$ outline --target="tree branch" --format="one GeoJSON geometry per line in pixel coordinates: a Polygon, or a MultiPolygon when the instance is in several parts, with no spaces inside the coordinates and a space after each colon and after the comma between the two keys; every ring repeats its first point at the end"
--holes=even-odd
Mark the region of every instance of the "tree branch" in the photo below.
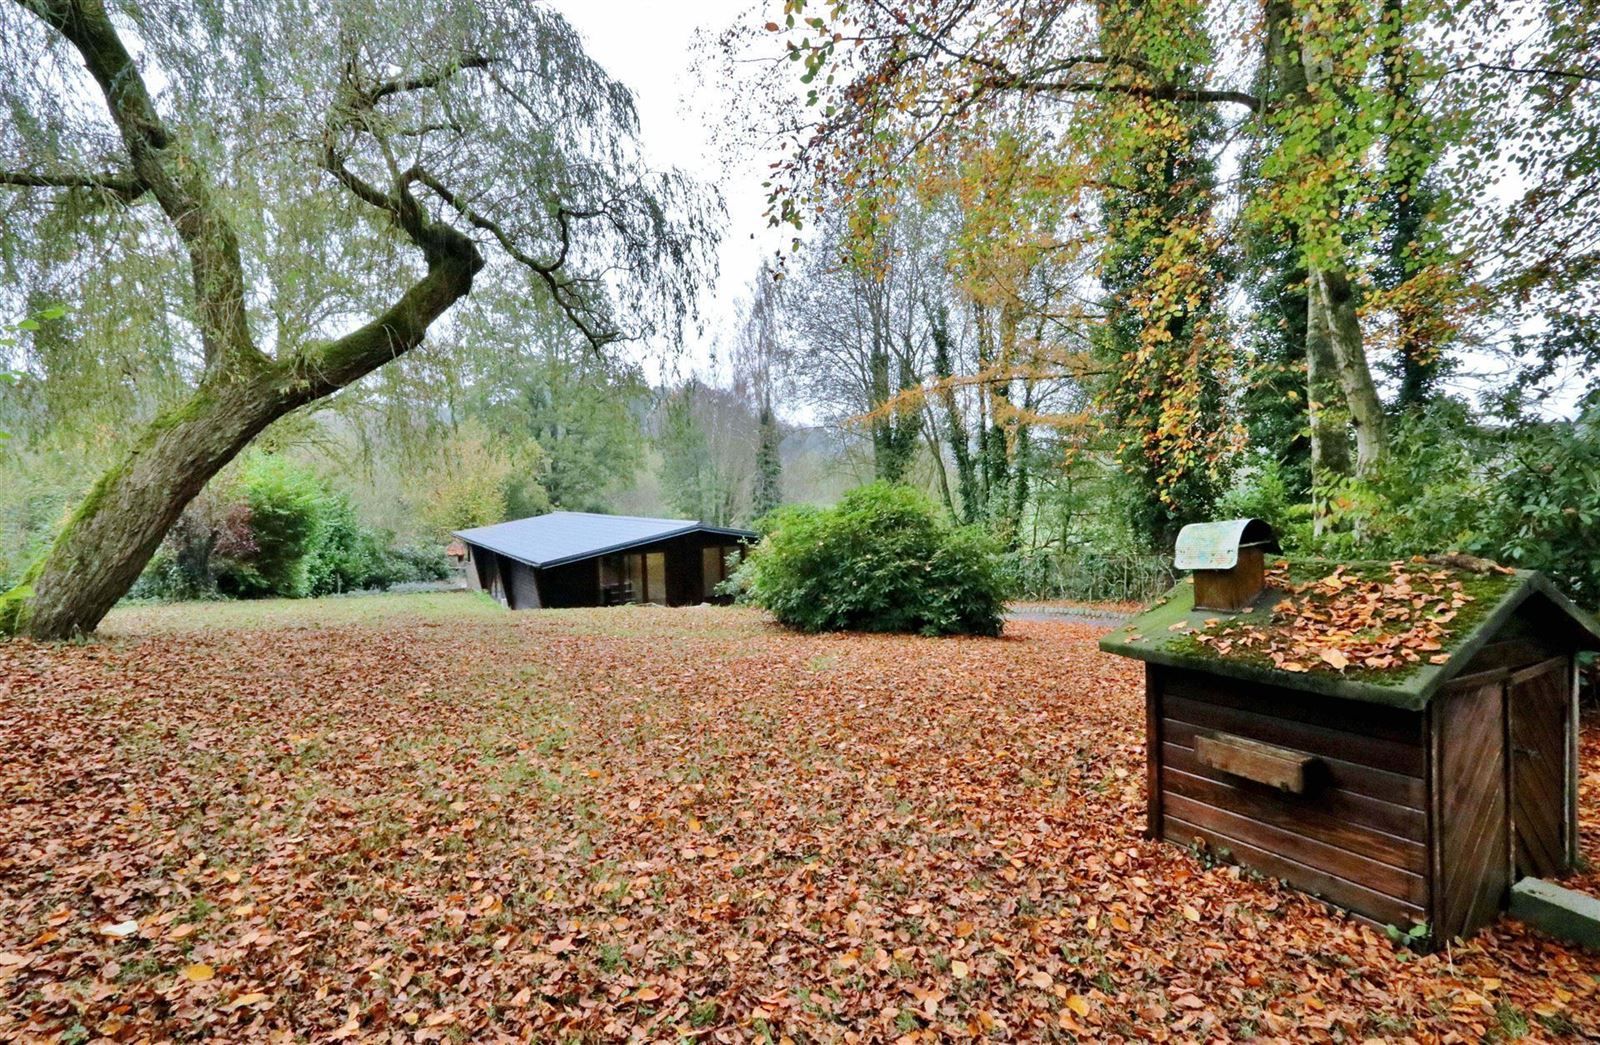
{"type": "Polygon", "coordinates": [[[195,295],[197,319],[208,369],[238,358],[254,364],[267,361],[249,334],[243,268],[237,234],[214,200],[203,165],[194,160],[165,126],[144,80],[104,6],[95,0],[14,0],[72,43],[99,87],[129,155],[133,177],[154,196],[188,251],[195,295]]]}
{"type": "Polygon", "coordinates": [[[1475,62],[1453,67],[1445,72],[1451,74],[1474,70],[1480,70],[1500,72],[1516,75],[1535,76],[1549,78],[1570,79],[1593,83],[1600,83],[1600,74],[1572,70],[1543,67],[1520,67],[1502,64],[1475,62]]]}
{"type": "Polygon", "coordinates": [[[429,270],[389,308],[360,328],[325,345],[321,350],[301,360],[296,373],[299,383],[293,395],[308,402],[338,390],[420,344],[430,325],[455,303],[470,292],[474,276],[486,263],[470,237],[448,224],[430,221],[406,186],[418,177],[416,168],[400,174],[393,192],[384,192],[349,169],[330,142],[324,147],[323,166],[358,198],[386,214],[422,251],[429,270]]]}
{"type": "Polygon", "coordinates": [[[447,81],[460,71],[466,69],[485,69],[493,62],[490,58],[480,55],[468,55],[434,70],[406,78],[397,78],[383,81],[363,93],[369,104],[398,93],[431,89],[447,81]]]}
{"type": "Polygon", "coordinates": [[[98,174],[65,172],[61,173],[5,170],[0,170],[0,185],[37,188],[78,188],[102,191],[126,202],[131,202],[148,191],[148,187],[130,172],[117,172],[98,174]]]}
{"type": "Polygon", "coordinates": [[[562,278],[560,274],[570,251],[570,221],[598,217],[604,212],[597,210],[575,211],[558,208],[556,214],[559,231],[560,246],[554,261],[543,262],[524,251],[499,223],[477,211],[436,178],[419,168],[414,168],[418,180],[458,213],[471,225],[492,235],[510,257],[536,273],[545,283],[557,305],[595,349],[622,339],[621,333],[615,330],[601,330],[590,319],[594,314],[575,289],[575,280],[562,278]]]}
{"type": "Polygon", "coordinates": [[[1232,90],[1181,87],[1174,84],[1145,86],[1129,84],[1111,84],[1094,81],[1034,81],[1016,77],[1010,78],[991,77],[979,81],[980,86],[992,90],[1006,90],[1029,94],[1096,93],[1118,94],[1160,100],[1208,104],[1221,103],[1240,104],[1258,112],[1263,110],[1262,98],[1250,93],[1232,90]]]}

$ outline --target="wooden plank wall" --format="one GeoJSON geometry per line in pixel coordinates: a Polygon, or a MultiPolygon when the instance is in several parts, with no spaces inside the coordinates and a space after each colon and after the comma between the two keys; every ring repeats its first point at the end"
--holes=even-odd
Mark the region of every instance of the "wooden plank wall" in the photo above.
{"type": "Polygon", "coordinates": [[[1434,932],[1436,939],[1447,939],[1470,932],[1498,917],[1511,883],[1511,869],[1506,798],[1507,778],[1505,735],[1504,681],[1499,679],[1448,689],[1434,699],[1436,780],[1433,815],[1436,826],[1434,932]]]}
{"type": "Polygon", "coordinates": [[[1159,695],[1160,809],[1150,817],[1168,841],[1229,849],[1237,861],[1384,924],[1406,925],[1429,918],[1426,763],[1423,713],[1346,701],[1176,669],[1158,668],[1149,681],[1159,695]],[[1194,736],[1219,731],[1317,756],[1316,777],[1304,795],[1286,794],[1200,764],[1194,753],[1194,736]]]}

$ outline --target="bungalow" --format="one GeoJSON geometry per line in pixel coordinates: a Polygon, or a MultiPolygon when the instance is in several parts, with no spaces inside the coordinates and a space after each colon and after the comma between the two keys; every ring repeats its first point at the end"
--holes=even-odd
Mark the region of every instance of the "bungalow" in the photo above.
{"type": "Polygon", "coordinates": [[[726,579],[742,547],[760,536],[749,530],[709,526],[693,520],[662,519],[577,512],[556,512],[453,533],[465,547],[468,586],[488,592],[510,609],[577,607],[640,603],[682,605],[714,600],[716,586],[726,579]]]}

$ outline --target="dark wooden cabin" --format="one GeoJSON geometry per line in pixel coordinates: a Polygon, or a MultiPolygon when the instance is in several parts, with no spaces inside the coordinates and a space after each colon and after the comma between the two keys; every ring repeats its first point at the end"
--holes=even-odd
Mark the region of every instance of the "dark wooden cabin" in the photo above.
{"type": "Polygon", "coordinates": [[[560,608],[645,603],[674,606],[721,600],[714,589],[726,579],[743,547],[759,537],[754,531],[710,526],[691,520],[660,519],[573,512],[554,513],[456,532],[453,536],[465,546],[468,585],[489,593],[510,609],[560,608]]]}
{"type": "Polygon", "coordinates": [[[1153,608],[1103,639],[1101,649],[1146,661],[1148,830],[1152,837],[1208,848],[1381,925],[1408,930],[1423,923],[1432,942],[1469,934],[1504,911],[1512,883],[1526,876],[1544,878],[1566,873],[1577,859],[1577,652],[1600,647],[1600,626],[1539,575],[1459,558],[1345,565],[1273,560],[1246,605],[1237,613],[1195,607],[1196,586],[1186,579],[1153,608]],[[1341,627],[1342,614],[1358,612],[1385,623],[1365,630],[1341,627]]]}

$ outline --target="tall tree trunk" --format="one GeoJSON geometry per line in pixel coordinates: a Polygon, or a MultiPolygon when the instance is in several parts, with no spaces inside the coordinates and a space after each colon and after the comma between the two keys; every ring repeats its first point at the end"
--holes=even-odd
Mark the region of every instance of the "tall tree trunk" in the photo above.
{"type": "Polygon", "coordinates": [[[1355,435],[1356,449],[1355,474],[1361,478],[1372,478],[1385,450],[1385,413],[1368,365],[1351,285],[1348,276],[1341,267],[1312,267],[1310,295],[1325,316],[1337,377],[1355,435]]]}
{"type": "MultiPolygon", "coordinates": [[[[1321,319],[1329,341],[1336,376],[1350,423],[1355,426],[1356,448],[1355,475],[1365,478],[1374,474],[1384,451],[1384,412],[1371,374],[1356,308],[1355,293],[1343,262],[1321,256],[1308,262],[1308,296],[1321,319]]],[[[1319,28],[1306,16],[1300,22],[1301,39],[1300,51],[1305,97],[1313,90],[1339,91],[1333,76],[1334,57],[1325,42],[1310,37],[1319,28]]]]}
{"type": "MultiPolygon", "coordinates": [[[[1385,447],[1383,409],[1372,378],[1359,323],[1352,283],[1343,264],[1308,246],[1306,356],[1313,498],[1317,506],[1317,527],[1320,532],[1326,517],[1326,502],[1317,490],[1352,474],[1371,476],[1381,461],[1385,447]],[[1353,462],[1350,452],[1350,426],[1355,428],[1356,454],[1353,462]]],[[[1266,0],[1265,101],[1273,111],[1309,105],[1313,89],[1335,90],[1331,57],[1321,40],[1310,37],[1319,27],[1302,18],[1293,0],[1266,0]]]]}
{"type": "MultiPolygon", "coordinates": [[[[968,524],[975,522],[981,497],[967,428],[952,380],[954,371],[947,311],[942,303],[937,306],[930,305],[927,309],[931,336],[934,346],[934,368],[938,383],[938,395],[945,414],[946,436],[957,471],[957,489],[961,502],[959,519],[968,524]]],[[[956,514],[952,504],[952,515],[956,514]]]]}
{"type": "Polygon", "coordinates": [[[1307,411],[1310,436],[1314,533],[1321,535],[1331,513],[1324,483],[1351,474],[1349,413],[1344,404],[1344,395],[1334,350],[1330,318],[1325,295],[1308,292],[1306,323],[1307,411]]]}

